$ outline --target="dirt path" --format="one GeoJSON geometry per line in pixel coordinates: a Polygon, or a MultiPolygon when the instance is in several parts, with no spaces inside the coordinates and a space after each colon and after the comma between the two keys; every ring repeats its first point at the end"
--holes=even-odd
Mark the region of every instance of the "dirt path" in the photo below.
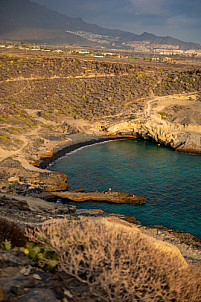
{"type": "MultiPolygon", "coordinates": [[[[43,80],[47,80],[64,79],[79,79],[96,78],[108,78],[117,76],[118,74],[89,74],[89,75],[71,76],[64,77],[62,76],[55,76],[57,75],[50,77],[33,77],[27,78],[21,77],[8,79],[1,81],[0,82],[0,83],[9,82],[26,81],[43,80]]],[[[119,75],[124,76],[128,75],[128,73],[122,73],[124,74],[119,74],[119,75]]]]}
{"type": "Polygon", "coordinates": [[[144,115],[151,123],[169,128],[173,131],[181,130],[187,132],[196,133],[200,134],[201,125],[197,117],[197,121],[192,117],[195,115],[201,114],[201,106],[196,100],[197,93],[191,93],[185,94],[172,95],[161,97],[155,97],[147,101],[147,103],[144,109],[144,115]],[[187,115],[188,117],[187,125],[183,121],[187,115]],[[173,115],[174,119],[168,117],[173,115]],[[184,115],[184,110],[187,112],[184,115]],[[174,112],[174,107],[176,108],[174,112]],[[178,112],[177,110],[176,106],[178,108],[178,112]]]}
{"type": "MultiPolygon", "coordinates": [[[[22,147],[14,151],[12,151],[0,149],[0,162],[4,160],[9,157],[14,157],[18,159],[24,167],[30,170],[36,170],[38,171],[39,169],[35,167],[28,163],[24,156],[23,151],[31,142],[32,140],[29,138],[31,137],[33,138],[40,137],[39,132],[42,128],[39,124],[38,128],[34,129],[27,133],[22,135],[18,136],[18,139],[22,140],[24,143],[22,147]]],[[[55,141],[49,141],[44,139],[44,146],[41,150],[37,152],[35,160],[39,159],[40,156],[49,155],[53,152],[53,148],[57,146],[58,145],[58,141],[54,142],[55,141]]],[[[70,140],[68,138],[67,140],[61,143],[65,143],[70,140]]],[[[43,168],[42,172],[46,171],[43,168]]]]}
{"type": "Polygon", "coordinates": [[[29,136],[37,136],[39,131],[41,128],[41,126],[37,126],[39,127],[32,130],[28,133],[26,134],[18,135],[18,139],[23,141],[24,143],[22,147],[14,151],[12,151],[6,150],[5,152],[2,150],[1,149],[0,156],[0,161],[2,161],[7,158],[13,156],[15,156],[19,154],[27,147],[30,142],[30,139],[26,137],[29,136]]]}
{"type": "Polygon", "coordinates": [[[152,116],[152,118],[156,114],[161,111],[166,107],[171,105],[190,106],[195,103],[195,99],[196,95],[195,93],[191,93],[189,94],[184,94],[172,95],[161,97],[155,97],[149,100],[145,108],[145,116],[152,116]],[[189,100],[189,98],[190,97],[194,100],[189,100]]]}

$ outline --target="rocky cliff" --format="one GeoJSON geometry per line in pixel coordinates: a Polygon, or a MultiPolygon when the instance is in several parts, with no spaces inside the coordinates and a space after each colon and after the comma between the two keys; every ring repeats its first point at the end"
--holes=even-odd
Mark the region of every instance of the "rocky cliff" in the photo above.
{"type": "Polygon", "coordinates": [[[196,153],[201,153],[201,109],[200,96],[193,94],[178,95],[154,98],[150,100],[147,100],[142,113],[135,118],[118,122],[111,125],[111,123],[107,129],[109,135],[125,135],[137,137],[141,137],[145,139],[150,139],[160,144],[164,144],[165,146],[170,147],[178,151],[196,153]],[[171,109],[176,107],[180,107],[180,113],[178,109],[176,112],[171,109]],[[195,100],[191,100],[193,96],[195,100]]]}

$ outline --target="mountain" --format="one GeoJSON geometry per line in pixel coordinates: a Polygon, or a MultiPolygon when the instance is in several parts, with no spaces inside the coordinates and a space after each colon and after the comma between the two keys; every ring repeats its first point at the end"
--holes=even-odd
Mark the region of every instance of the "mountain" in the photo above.
{"type": "Polygon", "coordinates": [[[50,10],[44,6],[41,6],[32,2],[28,0],[0,0],[0,41],[15,41],[39,43],[58,44],[96,45],[96,43],[92,43],[85,39],[75,35],[71,33],[67,33],[65,29],[71,28],[75,28],[77,23],[77,19],[68,17],[66,16],[50,10]]]}
{"type": "Polygon", "coordinates": [[[121,48],[125,48],[127,43],[140,42],[146,41],[152,44],[163,44],[179,46],[180,49],[200,49],[201,45],[197,44],[198,43],[185,42],[169,37],[159,37],[149,33],[144,33],[140,35],[120,30],[116,30],[103,28],[95,24],[89,24],[85,22],[80,18],[73,18],[51,10],[44,6],[34,3],[29,0],[0,0],[0,41],[14,41],[55,44],[70,44],[92,46],[101,46],[121,48]]]}

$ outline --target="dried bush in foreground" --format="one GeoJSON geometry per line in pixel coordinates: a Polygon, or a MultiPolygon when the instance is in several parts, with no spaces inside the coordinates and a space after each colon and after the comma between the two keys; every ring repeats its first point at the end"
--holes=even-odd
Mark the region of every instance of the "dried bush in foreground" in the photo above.
{"type": "Polygon", "coordinates": [[[44,243],[55,252],[59,255],[59,268],[72,275],[82,282],[88,284],[91,291],[99,301],[155,301],[159,302],[178,301],[192,301],[196,302],[201,301],[201,278],[197,276],[188,269],[184,268],[178,258],[174,258],[155,249],[146,241],[140,233],[130,231],[126,229],[118,227],[112,228],[100,222],[96,222],[88,221],[85,217],[78,220],[61,220],[48,226],[44,226],[39,229],[31,230],[27,230],[27,234],[30,240],[37,242],[44,243]]]}

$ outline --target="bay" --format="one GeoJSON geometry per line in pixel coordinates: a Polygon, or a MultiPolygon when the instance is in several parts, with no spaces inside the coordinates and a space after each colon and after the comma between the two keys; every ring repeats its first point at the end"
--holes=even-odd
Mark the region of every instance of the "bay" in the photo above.
{"type": "Polygon", "coordinates": [[[153,143],[149,141],[139,140],[118,140],[85,147],[71,153],[56,161],[49,168],[49,170],[63,172],[67,174],[69,189],[83,188],[87,191],[94,190],[107,190],[110,188],[115,191],[120,191],[143,195],[146,199],[146,205],[140,205],[93,203],[88,202],[80,204],[76,204],[77,208],[98,208],[110,213],[119,213],[130,216],[135,216],[143,225],[160,225],[177,230],[182,230],[190,233],[201,239],[201,156],[178,153],[167,148],[153,143]]]}

